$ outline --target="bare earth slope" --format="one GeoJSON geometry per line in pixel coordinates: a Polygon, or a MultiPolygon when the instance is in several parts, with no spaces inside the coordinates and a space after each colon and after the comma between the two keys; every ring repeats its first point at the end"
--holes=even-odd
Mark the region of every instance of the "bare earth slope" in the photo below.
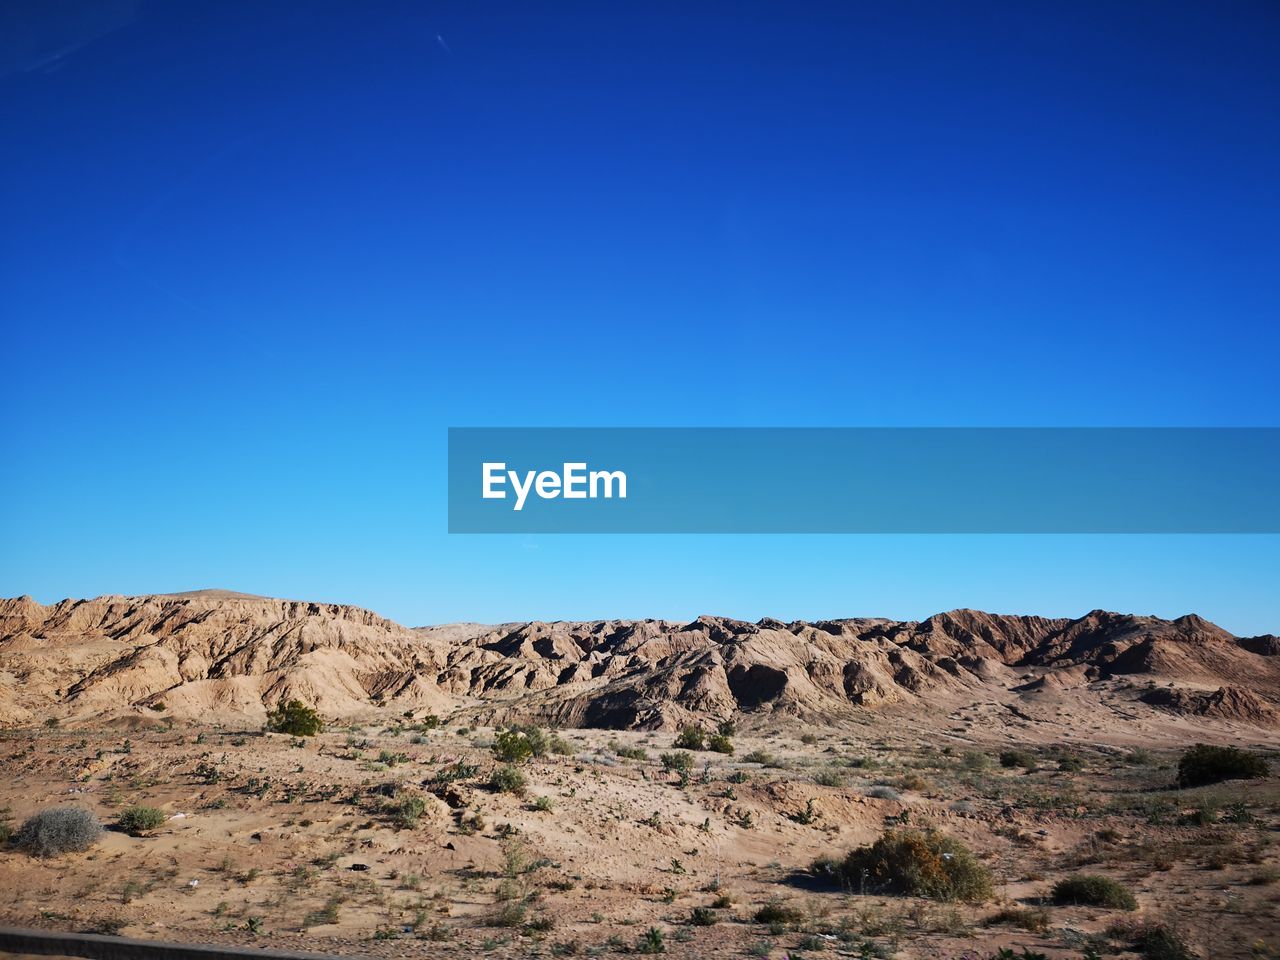
{"type": "Polygon", "coordinates": [[[0,724],[24,725],[52,717],[194,718],[230,724],[260,725],[267,709],[283,699],[300,698],[334,719],[376,715],[378,710],[464,712],[485,723],[532,719],[575,727],[670,729],[684,723],[770,713],[814,719],[848,718],[869,708],[918,703],[936,707],[999,701],[1045,720],[1057,715],[1062,696],[1121,698],[1138,710],[1275,728],[1280,697],[1280,647],[1273,636],[1241,639],[1192,614],[1172,621],[1096,610],[1076,620],[952,611],[917,622],[865,619],[789,623],[705,617],[683,624],[659,620],[449,625],[411,630],[358,607],[250,597],[216,590],[187,594],[66,600],[48,607],[25,597],[0,601],[0,724]]]}

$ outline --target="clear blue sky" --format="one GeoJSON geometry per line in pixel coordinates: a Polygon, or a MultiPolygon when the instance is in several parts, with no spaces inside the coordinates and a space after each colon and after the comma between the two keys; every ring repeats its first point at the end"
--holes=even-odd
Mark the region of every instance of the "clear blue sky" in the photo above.
{"type": "Polygon", "coordinates": [[[630,616],[920,616],[956,606],[1074,616],[1096,606],[1169,616],[1195,610],[1240,633],[1280,632],[1280,537],[449,537],[445,532],[445,427],[457,425],[1280,425],[1280,8],[1273,3],[555,3],[7,3],[0,55],[0,245],[6,439],[0,482],[0,593],[40,598],[224,587],[250,592],[358,603],[405,622],[630,616]]]}

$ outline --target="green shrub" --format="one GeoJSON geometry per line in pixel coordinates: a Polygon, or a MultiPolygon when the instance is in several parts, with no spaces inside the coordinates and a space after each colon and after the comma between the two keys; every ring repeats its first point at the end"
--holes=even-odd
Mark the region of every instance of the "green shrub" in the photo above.
{"type": "Polygon", "coordinates": [[[1183,787],[1194,787],[1234,779],[1254,779],[1268,776],[1269,766],[1263,758],[1234,747],[1225,747],[1197,744],[1186,751],[1180,759],[1178,769],[1178,786],[1183,787]]]}
{"type": "Polygon", "coordinates": [[[803,911],[777,898],[773,898],[755,912],[754,919],[756,923],[769,924],[787,924],[798,923],[805,919],[805,915],[803,911]]]}
{"type": "Polygon", "coordinates": [[[283,733],[298,737],[312,736],[322,732],[324,725],[319,713],[299,700],[293,699],[269,713],[267,717],[267,730],[271,732],[283,733]]]}
{"type": "Polygon", "coordinates": [[[773,763],[773,757],[768,752],[761,750],[756,750],[749,753],[742,758],[744,762],[757,763],[767,766],[773,763]]]}
{"type": "Polygon", "coordinates": [[[684,752],[661,753],[660,759],[664,770],[680,773],[688,773],[694,767],[694,759],[691,753],[684,752]]]}
{"type": "Polygon", "coordinates": [[[51,857],[70,852],[76,852],[86,850],[97,841],[101,833],[101,825],[96,817],[89,811],[73,807],[61,807],[40,811],[26,820],[16,834],[15,841],[17,846],[38,857],[51,857]]]}
{"type": "Polygon", "coordinates": [[[522,763],[534,756],[534,742],[520,729],[513,727],[497,733],[492,749],[494,756],[499,760],[505,763],[522,763]]]}
{"type": "Polygon", "coordinates": [[[124,832],[136,837],[149,833],[163,825],[167,818],[164,812],[158,808],[143,806],[131,806],[122,811],[118,817],[117,826],[124,832]]]}
{"type": "Polygon", "coordinates": [[[659,928],[651,927],[642,935],[635,949],[636,953],[649,955],[666,953],[666,949],[663,932],[659,928]]]}
{"type": "Polygon", "coordinates": [[[814,864],[814,873],[832,875],[848,889],[861,890],[867,887],[906,895],[967,902],[984,902],[992,897],[992,880],[990,872],[964,844],[935,830],[888,830],[873,844],[850,851],[841,862],[824,858],[814,864]]]}
{"type": "Polygon", "coordinates": [[[717,914],[711,908],[703,906],[699,906],[692,909],[689,922],[694,926],[710,926],[715,924],[719,919],[717,914]]]}
{"type": "Polygon", "coordinates": [[[999,762],[1002,767],[1009,768],[1019,767],[1034,770],[1037,765],[1036,758],[1026,750],[1003,750],[999,755],[999,762]]]}
{"type": "Polygon", "coordinates": [[[619,758],[644,761],[648,759],[648,753],[642,748],[617,745],[613,747],[613,751],[619,758]]]}
{"type": "Polygon", "coordinates": [[[1134,896],[1124,885],[1113,879],[1098,875],[1080,874],[1062,879],[1055,884],[1052,891],[1052,898],[1055,903],[1095,906],[1130,911],[1137,909],[1137,902],[1134,896]]]}
{"type": "Polygon", "coordinates": [[[490,779],[490,788],[502,793],[523,794],[527,785],[527,779],[521,771],[514,766],[508,765],[496,769],[490,779]]]}
{"type": "Polygon", "coordinates": [[[414,795],[402,797],[395,809],[394,818],[397,826],[407,829],[413,829],[427,810],[427,803],[423,797],[414,795]]]}
{"type": "Polygon", "coordinates": [[[1185,943],[1177,932],[1164,923],[1149,921],[1135,921],[1125,920],[1109,926],[1105,934],[1115,939],[1125,941],[1146,960],[1196,960],[1196,956],[1185,943]]]}
{"type": "Polygon", "coordinates": [[[813,772],[813,779],[816,784],[829,787],[842,787],[846,785],[847,781],[847,777],[845,773],[838,768],[828,767],[813,772]]]}
{"type": "Polygon", "coordinates": [[[731,740],[727,735],[716,734],[710,736],[707,741],[707,749],[713,752],[729,755],[734,754],[734,747],[731,740]]]}
{"type": "Polygon", "coordinates": [[[672,746],[677,749],[692,750],[702,750],[706,748],[706,731],[696,726],[689,726],[681,729],[672,746]]]}

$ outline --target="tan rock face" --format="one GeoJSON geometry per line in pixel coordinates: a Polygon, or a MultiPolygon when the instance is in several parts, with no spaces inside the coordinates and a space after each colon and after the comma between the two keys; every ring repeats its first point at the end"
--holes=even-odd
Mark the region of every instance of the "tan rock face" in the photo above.
{"type": "Polygon", "coordinates": [[[361,608],[204,591],[189,595],[98,598],[43,606],[27,598],[0,601],[0,723],[14,726],[47,718],[126,715],[258,724],[279,701],[300,698],[333,719],[353,718],[381,710],[449,712],[462,708],[481,722],[535,720],[568,726],[659,727],[727,719],[747,710],[832,719],[879,706],[950,697],[981,699],[985,691],[1040,693],[1143,675],[1220,694],[1203,705],[1195,698],[1147,703],[1151,706],[1274,726],[1280,682],[1280,658],[1273,637],[1239,639],[1196,616],[1171,621],[1096,611],[1074,621],[955,610],[917,623],[870,619],[789,623],[703,617],[686,624],[656,620],[454,625],[409,629],[361,608]]]}

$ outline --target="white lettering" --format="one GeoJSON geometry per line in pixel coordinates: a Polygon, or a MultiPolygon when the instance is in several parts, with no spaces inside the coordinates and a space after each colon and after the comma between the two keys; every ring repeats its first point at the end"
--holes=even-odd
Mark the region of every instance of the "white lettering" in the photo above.
{"type": "Polygon", "coordinates": [[[504,484],[506,479],[504,473],[506,464],[502,462],[486,462],[482,464],[483,472],[483,480],[482,497],[486,499],[501,499],[506,497],[506,490],[497,490],[494,486],[504,484]]]}
{"type": "Polygon", "coordinates": [[[586,462],[564,462],[563,467],[563,498],[568,499],[582,499],[587,498],[586,478],[584,474],[586,467],[586,462]]]}
{"type": "Polygon", "coordinates": [[[534,482],[535,471],[531,470],[527,472],[524,485],[522,487],[518,474],[514,471],[508,471],[512,485],[516,492],[517,497],[514,509],[518,511],[522,510],[528,494],[534,482]]]}
{"type": "Polygon", "coordinates": [[[561,473],[553,470],[527,471],[508,470],[506,462],[483,462],[482,467],[482,499],[507,499],[505,486],[509,483],[515,494],[513,507],[514,511],[522,511],[531,492],[536,492],[538,498],[546,500],[562,497],[566,499],[627,498],[627,478],[625,472],[620,470],[588,471],[586,462],[565,461],[561,473]]]}
{"type": "Polygon", "coordinates": [[[597,481],[604,480],[604,498],[613,498],[613,485],[616,480],[619,490],[618,496],[622,499],[626,499],[626,474],[621,471],[591,471],[590,476],[590,496],[594,498],[598,497],[597,488],[597,481]]]}

